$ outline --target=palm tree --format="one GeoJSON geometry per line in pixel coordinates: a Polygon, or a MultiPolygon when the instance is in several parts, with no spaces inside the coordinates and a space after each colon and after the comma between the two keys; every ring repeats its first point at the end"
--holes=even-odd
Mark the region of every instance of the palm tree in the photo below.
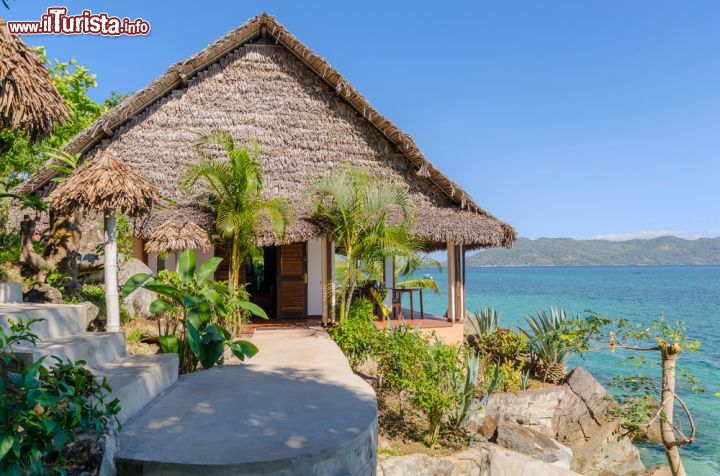
{"type": "Polygon", "coordinates": [[[336,244],[336,251],[344,256],[337,278],[340,320],[347,316],[355,288],[375,269],[389,256],[411,257],[419,251],[420,245],[411,234],[411,227],[414,217],[414,203],[406,185],[375,176],[365,169],[347,165],[320,180],[311,191],[315,199],[316,217],[336,244]],[[388,220],[393,215],[393,224],[388,220]]]}
{"type": "Polygon", "coordinates": [[[199,181],[207,185],[210,205],[216,213],[216,229],[220,235],[231,240],[231,272],[229,280],[231,288],[236,289],[241,281],[240,272],[242,263],[258,253],[257,247],[253,244],[252,240],[261,220],[268,218],[276,236],[283,237],[289,221],[285,198],[263,199],[264,185],[259,161],[260,147],[256,140],[250,139],[250,147],[237,146],[230,132],[223,130],[212,130],[199,136],[193,146],[201,161],[191,166],[181,181],[183,186],[187,192],[199,181]],[[220,147],[227,156],[227,160],[220,160],[208,153],[207,148],[220,147]]]}
{"type": "Polygon", "coordinates": [[[437,282],[432,277],[418,278],[414,278],[413,276],[417,270],[422,268],[426,265],[431,265],[439,271],[443,272],[443,265],[435,259],[428,257],[424,258],[418,254],[407,257],[396,257],[394,263],[395,267],[395,271],[394,275],[397,287],[414,288],[424,288],[432,290],[437,294],[441,293],[437,282]]]}

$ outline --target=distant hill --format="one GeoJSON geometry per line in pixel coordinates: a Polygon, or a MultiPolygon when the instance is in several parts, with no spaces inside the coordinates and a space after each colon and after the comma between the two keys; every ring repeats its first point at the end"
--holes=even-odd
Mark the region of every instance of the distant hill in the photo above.
{"type": "Polygon", "coordinates": [[[720,237],[711,239],[705,238],[690,240],[669,236],[651,239],[640,239],[625,241],[591,240],[578,240],[566,238],[542,238],[534,240],[523,238],[519,238],[512,249],[488,249],[469,257],[466,262],[467,267],[498,266],[537,266],[610,265],[720,265],[720,237]]]}

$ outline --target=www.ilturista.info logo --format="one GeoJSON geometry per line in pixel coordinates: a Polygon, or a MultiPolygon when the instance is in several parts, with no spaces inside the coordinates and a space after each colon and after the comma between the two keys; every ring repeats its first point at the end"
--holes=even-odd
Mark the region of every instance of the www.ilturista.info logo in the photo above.
{"type": "Polygon", "coordinates": [[[80,15],[67,15],[67,7],[49,7],[46,14],[42,15],[40,21],[7,21],[9,32],[18,35],[47,34],[65,34],[69,35],[80,34],[90,34],[108,36],[135,35],[147,35],[150,31],[150,23],[140,17],[132,21],[128,17],[122,18],[111,16],[106,13],[93,13],[89,10],[84,10],[80,15]]]}

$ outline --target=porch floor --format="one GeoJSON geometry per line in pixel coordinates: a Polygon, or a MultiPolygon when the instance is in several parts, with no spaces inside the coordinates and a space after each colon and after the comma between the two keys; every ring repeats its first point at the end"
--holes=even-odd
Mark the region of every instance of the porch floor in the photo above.
{"type": "Polygon", "coordinates": [[[420,329],[422,333],[430,334],[434,334],[442,341],[447,344],[458,344],[463,342],[464,338],[464,323],[460,322],[454,323],[448,321],[446,317],[433,315],[426,312],[421,320],[419,310],[415,308],[415,319],[410,318],[410,310],[403,308],[402,312],[404,319],[399,319],[399,317],[388,317],[385,322],[378,319],[374,322],[378,329],[386,329],[390,320],[393,327],[400,324],[404,324],[413,329],[420,329]]]}

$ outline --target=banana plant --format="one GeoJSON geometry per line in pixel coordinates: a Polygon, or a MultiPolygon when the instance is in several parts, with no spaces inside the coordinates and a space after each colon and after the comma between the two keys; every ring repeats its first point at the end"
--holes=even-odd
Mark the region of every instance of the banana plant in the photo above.
{"type": "Polygon", "coordinates": [[[140,287],[156,293],[161,296],[150,304],[150,312],[157,315],[171,314],[179,316],[179,323],[174,332],[159,338],[161,349],[164,353],[175,352],[179,354],[181,374],[196,371],[199,365],[206,370],[221,363],[223,353],[227,348],[242,361],[253,356],[258,352],[258,347],[246,340],[232,340],[231,334],[220,326],[214,317],[224,317],[231,308],[241,308],[258,317],[267,318],[265,312],[256,304],[240,299],[226,283],[209,280],[222,260],[221,258],[211,258],[200,266],[196,266],[196,256],[194,250],[185,250],[180,256],[177,271],[179,285],[170,285],[160,282],[152,274],[140,273],[132,276],[123,287],[122,293],[125,297],[140,287]]]}

